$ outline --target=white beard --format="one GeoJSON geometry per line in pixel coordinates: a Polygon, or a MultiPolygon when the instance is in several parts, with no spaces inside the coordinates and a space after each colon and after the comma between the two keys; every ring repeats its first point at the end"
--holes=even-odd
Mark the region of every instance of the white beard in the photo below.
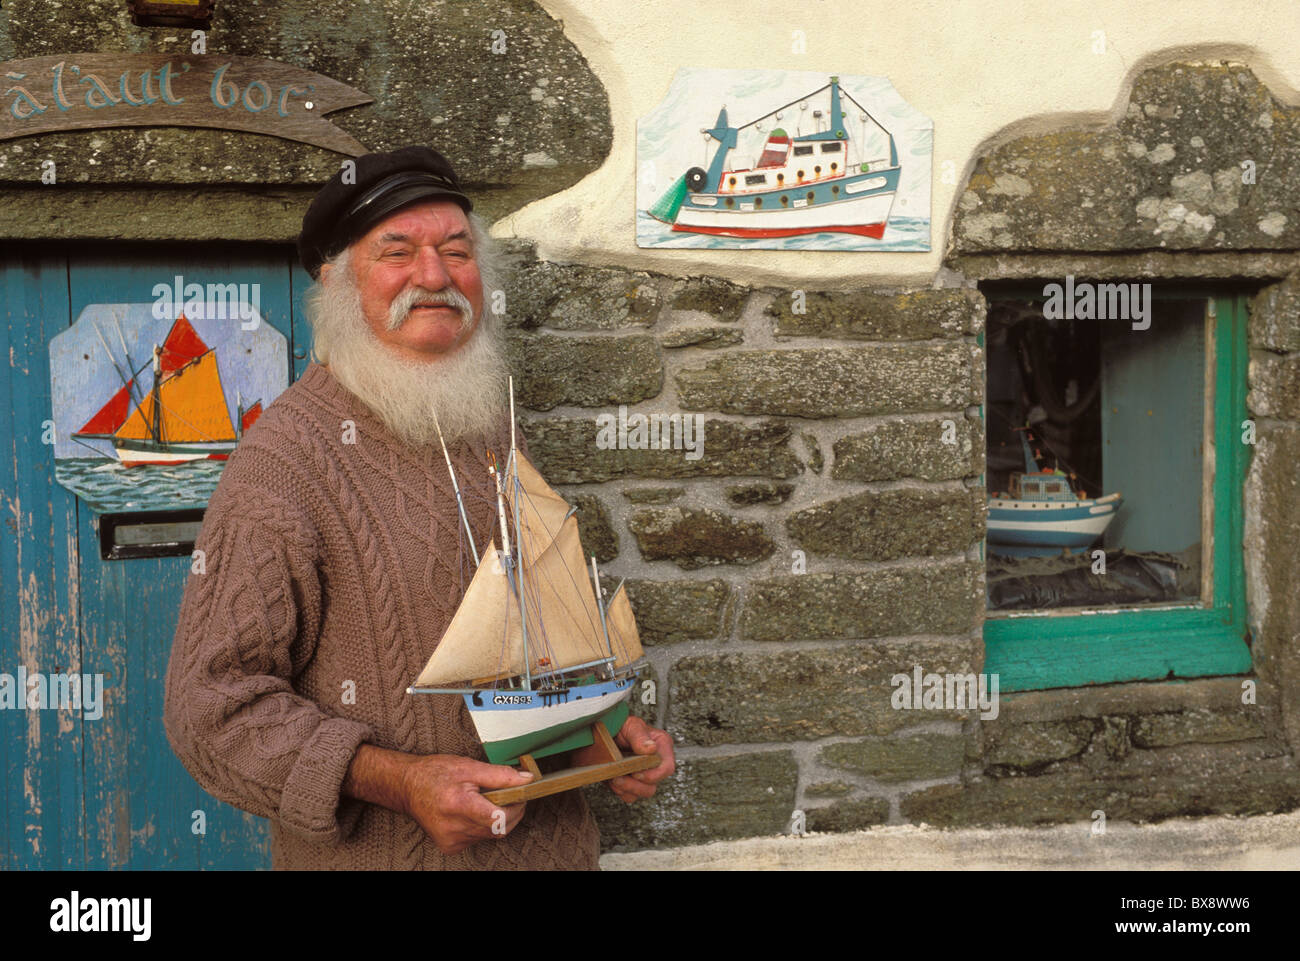
{"type": "MultiPolygon", "coordinates": [[[[377,338],[364,318],[360,294],[346,256],[337,261],[328,285],[318,284],[308,301],[316,356],[342,385],[359,398],[398,438],[419,449],[437,441],[435,418],[448,445],[456,439],[485,436],[500,428],[508,415],[507,390],[508,365],[498,325],[488,310],[482,309],[478,324],[468,340],[450,353],[425,362],[405,359],[377,338]]],[[[396,329],[407,319],[400,294],[389,319],[389,329],[396,329]]],[[[472,309],[464,299],[462,317],[468,324],[472,309]]],[[[411,299],[427,299],[406,291],[411,299]]]]}

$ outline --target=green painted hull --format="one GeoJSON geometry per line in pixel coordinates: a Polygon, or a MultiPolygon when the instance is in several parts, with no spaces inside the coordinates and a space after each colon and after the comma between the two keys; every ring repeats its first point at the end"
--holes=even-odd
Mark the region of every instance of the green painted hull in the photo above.
{"type": "Polygon", "coordinates": [[[602,715],[575,722],[562,724],[510,739],[484,743],[484,748],[490,763],[512,765],[518,763],[521,755],[527,753],[537,759],[585,747],[592,743],[591,724],[598,720],[605,725],[611,736],[617,735],[630,713],[628,698],[623,698],[613,707],[602,715]]]}

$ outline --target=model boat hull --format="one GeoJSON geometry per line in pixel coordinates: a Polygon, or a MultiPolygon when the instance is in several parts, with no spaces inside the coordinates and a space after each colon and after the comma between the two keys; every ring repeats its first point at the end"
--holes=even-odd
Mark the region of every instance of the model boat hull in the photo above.
{"type": "Polygon", "coordinates": [[[1099,499],[1067,501],[1034,501],[1011,498],[989,498],[987,532],[988,550],[992,553],[1014,556],[1045,556],[1086,548],[1100,538],[1119,510],[1123,500],[1117,493],[1099,499]]]}
{"type": "Polygon", "coordinates": [[[628,713],[628,703],[634,682],[633,678],[577,684],[559,693],[545,693],[539,690],[486,690],[463,695],[489,761],[498,764],[516,764],[523,753],[539,758],[579,748],[591,743],[590,724],[600,720],[612,734],[616,735],[628,713]]]}

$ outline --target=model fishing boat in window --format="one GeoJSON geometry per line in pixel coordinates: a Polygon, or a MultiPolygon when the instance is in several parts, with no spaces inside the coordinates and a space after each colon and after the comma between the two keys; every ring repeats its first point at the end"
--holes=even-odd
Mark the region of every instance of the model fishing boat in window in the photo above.
{"type": "Polygon", "coordinates": [[[1100,539],[1124,502],[1119,491],[1092,500],[1075,491],[1067,474],[1059,469],[1041,470],[1029,444],[1027,428],[1020,428],[1026,471],[1011,472],[1008,493],[993,494],[988,500],[987,542],[989,553],[1019,557],[1048,556],[1087,548],[1100,539]]]}
{"type": "Polygon", "coordinates": [[[594,557],[589,569],[585,562],[574,511],[515,447],[513,389],[511,382],[511,449],[503,470],[490,454],[490,469],[496,487],[500,542],[487,544],[481,556],[472,538],[460,490],[444,443],[443,450],[457,498],[463,528],[477,568],[444,635],[408,693],[454,693],[463,697],[490,763],[519,764],[539,775],[534,760],[591,745],[594,740],[604,745],[610,762],[590,768],[550,775],[527,787],[522,799],[649,768],[661,762],[656,754],[623,759],[611,740],[627,718],[638,670],[645,664],[635,620],[621,582],[605,605],[594,557]]]}

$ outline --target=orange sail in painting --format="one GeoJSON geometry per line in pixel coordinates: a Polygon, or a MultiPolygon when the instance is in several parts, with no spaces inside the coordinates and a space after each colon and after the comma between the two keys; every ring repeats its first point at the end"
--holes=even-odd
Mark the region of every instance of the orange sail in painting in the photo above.
{"type": "Polygon", "coordinates": [[[230,416],[214,350],[208,347],[182,313],[175,322],[161,346],[154,345],[154,385],[130,414],[132,377],[74,436],[89,436],[112,439],[116,453],[125,466],[178,463],[198,459],[226,459],[242,435],[262,413],[260,400],[247,411],[239,404],[237,429],[230,416]]]}
{"type": "Polygon", "coordinates": [[[155,424],[161,437],[171,442],[234,441],[236,434],[226,406],[214,351],[209,350],[198,358],[164,378],[157,390],[148,394],[128,419],[114,434],[119,439],[143,439],[152,437],[155,424]]]}

